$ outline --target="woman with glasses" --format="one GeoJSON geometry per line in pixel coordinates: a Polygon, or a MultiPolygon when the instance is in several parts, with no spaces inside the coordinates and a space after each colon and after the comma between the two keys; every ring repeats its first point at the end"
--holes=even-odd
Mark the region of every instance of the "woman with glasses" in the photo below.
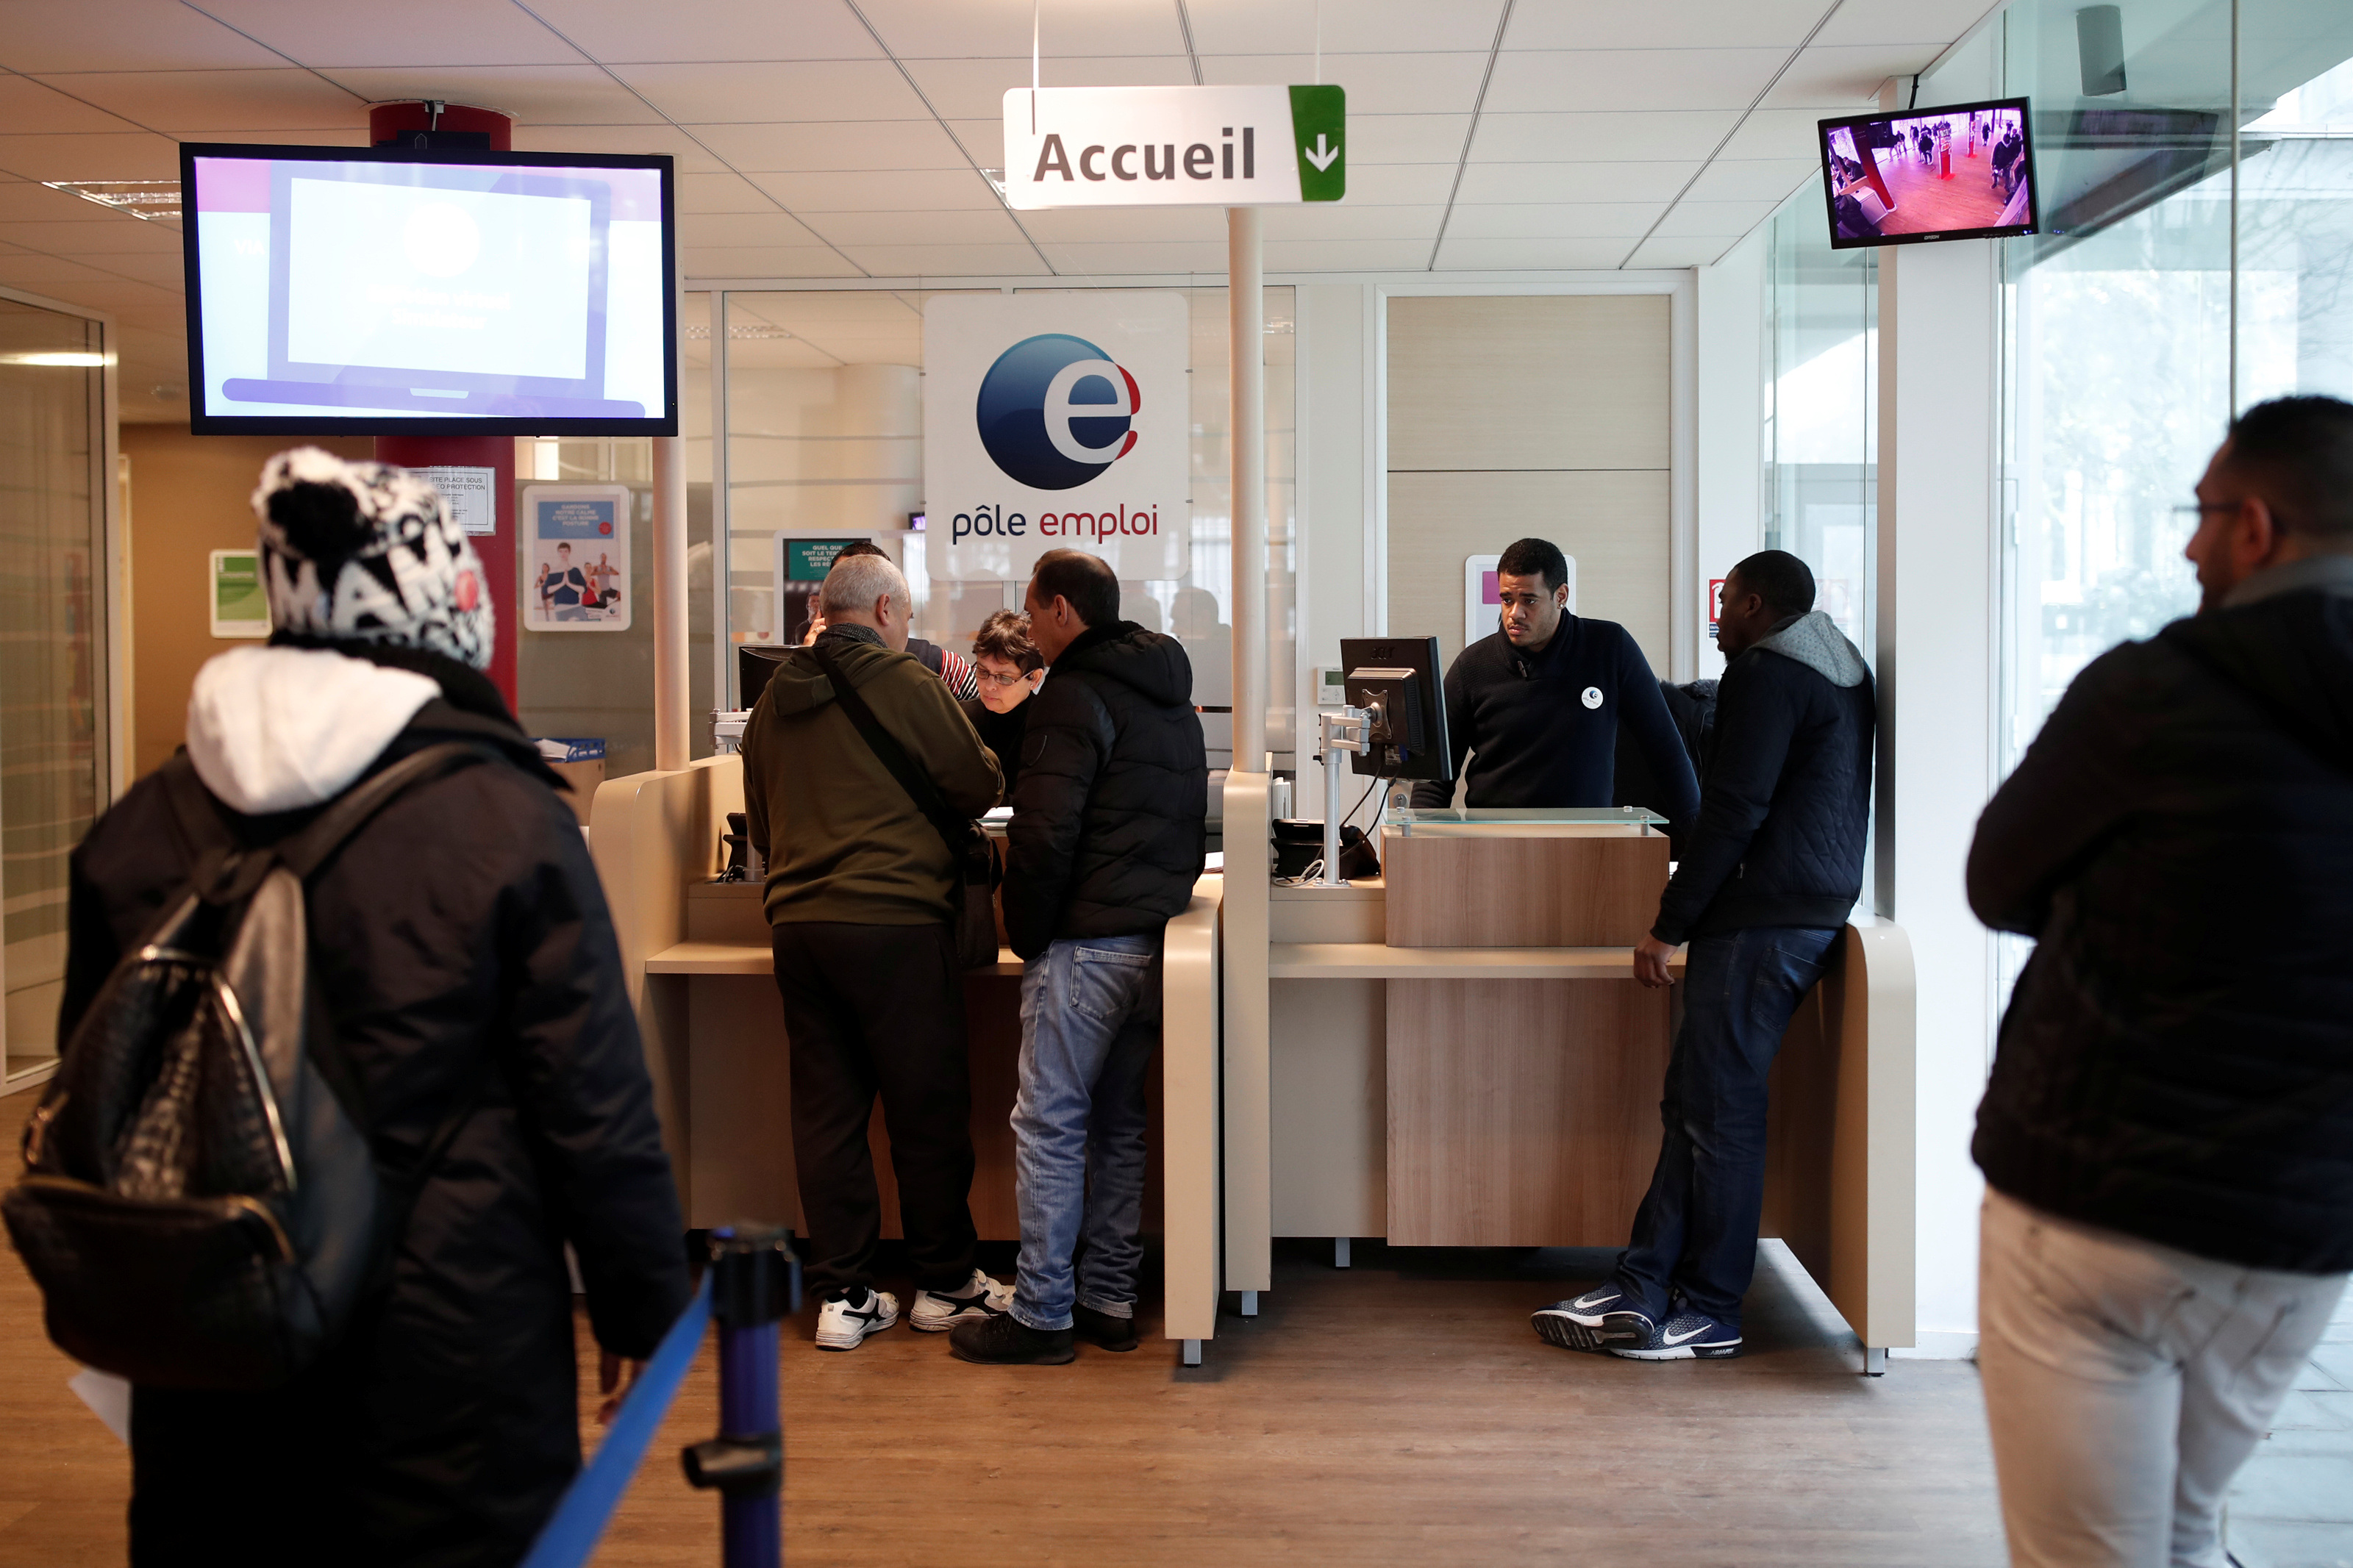
{"type": "Polygon", "coordinates": [[[1029,638],[1027,617],[1018,611],[1001,610],[991,615],[976,636],[972,661],[978,684],[978,697],[960,703],[984,744],[996,755],[1005,780],[1005,798],[1010,799],[1019,769],[1028,713],[1024,705],[1045,676],[1044,660],[1029,638]]]}

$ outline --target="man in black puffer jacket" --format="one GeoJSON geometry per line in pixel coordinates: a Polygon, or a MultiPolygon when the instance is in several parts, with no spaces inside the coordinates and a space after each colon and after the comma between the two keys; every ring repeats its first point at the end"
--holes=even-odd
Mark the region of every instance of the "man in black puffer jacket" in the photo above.
{"type": "Polygon", "coordinates": [[[1859,893],[1870,805],[1875,700],[1868,667],[1827,615],[1815,610],[1811,570],[1788,552],[1766,551],[1741,561],[1726,577],[1717,642],[1730,661],[1720,685],[1697,814],[1650,936],[1635,949],[1635,979],[1652,987],[1666,985],[1672,947],[1689,938],[1683,1017],[1666,1073],[1662,1153],[1611,1282],[1535,1313],[1534,1327],[1550,1343],[1644,1360],[1720,1359],[1739,1353],[1742,1301],[1753,1276],[1764,1185],[1768,1075],[1791,1015],[1818,978],[1859,893]]]}
{"type": "Polygon", "coordinates": [[[2353,1270],[2353,405],[2303,396],[2262,405],[2242,415],[2197,489],[2200,526],[2188,549],[2203,591],[2200,613],[2105,654],[2083,670],[1980,821],[1968,867],[1970,903],[1989,925],[2038,939],[2005,1017],[1972,1151],[1989,1184],[1982,1222],[1979,1359],[2013,1563],[2221,1563],[2218,1510],[2234,1472],[2267,1430],[2353,1270]]]}
{"type": "Polygon", "coordinates": [[[1050,668],[1030,710],[1008,837],[1002,901],[1009,942],[1024,961],[1020,1082],[1014,1119],[1022,1242],[1011,1314],[958,1325],[952,1352],[967,1362],[1060,1364],[1072,1360],[1074,1332],[1110,1350],[1133,1350],[1141,1204],[1145,1168],[1145,1074],[1159,1037],[1161,941],[1166,920],[1185,909],[1206,860],[1207,759],[1187,659],[1178,641],[1119,619],[1119,584],[1108,564],[1079,551],[1057,550],[1039,557],[1027,594],[1031,639],[1050,668]],[[1082,1276],[1073,1279],[1072,1254],[1084,1239],[1082,1276]]]}

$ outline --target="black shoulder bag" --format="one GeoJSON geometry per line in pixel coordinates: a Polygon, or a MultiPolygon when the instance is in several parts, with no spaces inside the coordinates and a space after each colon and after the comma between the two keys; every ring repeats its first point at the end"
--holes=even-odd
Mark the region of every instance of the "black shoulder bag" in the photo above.
{"type": "Polygon", "coordinates": [[[810,650],[831,685],[838,703],[871,750],[946,843],[959,884],[953,898],[955,939],[959,963],[965,969],[989,967],[999,960],[993,889],[1000,878],[995,847],[975,823],[954,815],[935,786],[877,719],[828,650],[814,645],[810,650]]]}

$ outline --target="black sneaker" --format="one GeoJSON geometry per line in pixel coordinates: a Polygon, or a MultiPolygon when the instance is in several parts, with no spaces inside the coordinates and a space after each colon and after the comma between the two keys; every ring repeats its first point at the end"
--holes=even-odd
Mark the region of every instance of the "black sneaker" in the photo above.
{"type": "Polygon", "coordinates": [[[1655,1325],[1647,1315],[1631,1309],[1620,1289],[1611,1282],[1590,1289],[1579,1296],[1547,1306],[1532,1315],[1532,1326],[1545,1342],[1569,1350],[1604,1352],[1619,1344],[1639,1342],[1650,1337],[1655,1325]]]}
{"type": "Polygon", "coordinates": [[[1071,1329],[1052,1331],[1032,1329],[1008,1313],[958,1323],[950,1333],[951,1352],[959,1360],[980,1364],[1066,1365],[1076,1358],[1071,1329]]]}
{"type": "Polygon", "coordinates": [[[1609,1353],[1623,1358],[1657,1362],[1689,1359],[1727,1359],[1740,1354],[1742,1335],[1705,1313],[1685,1310],[1655,1326],[1648,1335],[1639,1340],[1608,1345],[1609,1353]]]}
{"type": "Polygon", "coordinates": [[[1073,1308],[1073,1331],[1076,1336],[1109,1352],[1121,1352],[1134,1351],[1138,1344],[1134,1318],[1116,1316],[1079,1304],[1073,1308]]]}

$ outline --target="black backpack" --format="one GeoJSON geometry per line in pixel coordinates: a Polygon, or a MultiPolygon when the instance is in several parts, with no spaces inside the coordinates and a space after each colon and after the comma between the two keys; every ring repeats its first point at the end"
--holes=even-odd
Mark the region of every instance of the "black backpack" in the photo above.
{"type": "Polygon", "coordinates": [[[26,1174],[0,1203],[12,1240],[45,1295],[47,1332],[67,1354],[138,1384],[185,1389],[260,1389],[280,1385],[315,1361],[364,1299],[385,1281],[416,1190],[478,1103],[473,1096],[445,1121],[404,1178],[378,1172],[354,1076],[328,1028],[309,955],[304,883],[343,842],[403,790],[491,755],[467,744],[443,743],[414,753],[349,789],[302,827],[274,844],[248,845],[238,839],[183,753],[159,772],[190,872],[190,886],[116,965],[77,1026],[24,1136],[26,1174]]]}

